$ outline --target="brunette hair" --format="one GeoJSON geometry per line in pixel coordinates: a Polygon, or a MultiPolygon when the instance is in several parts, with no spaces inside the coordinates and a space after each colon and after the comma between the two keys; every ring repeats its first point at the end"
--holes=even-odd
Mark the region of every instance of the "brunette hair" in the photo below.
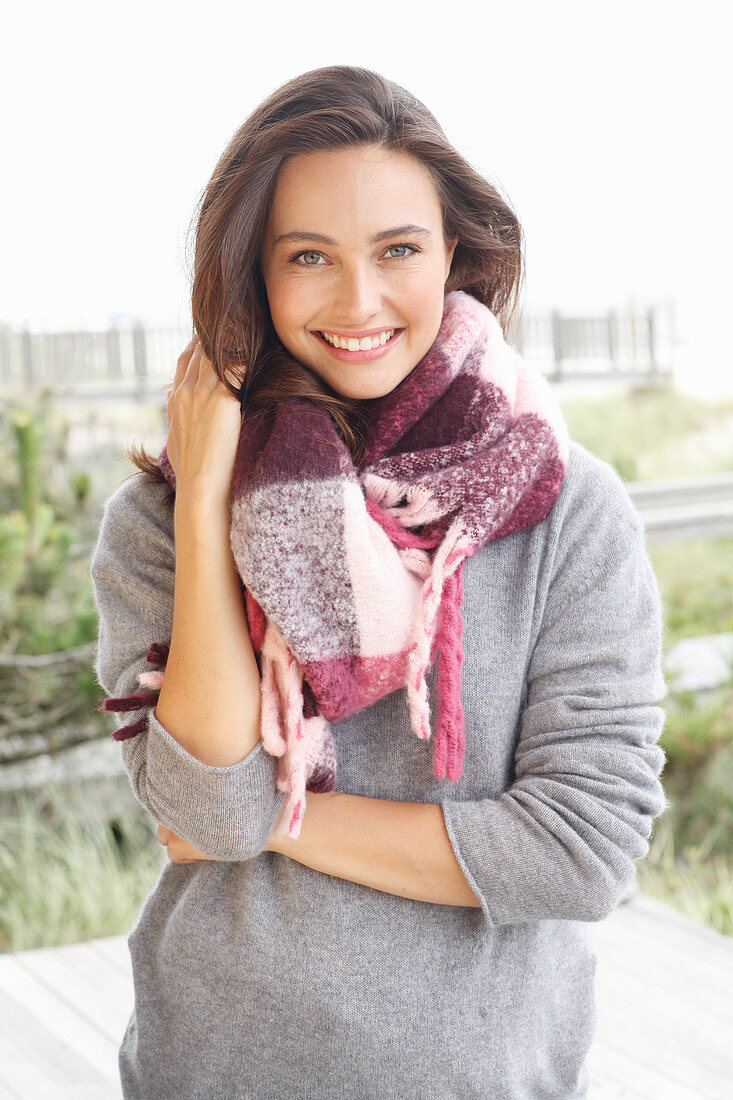
{"type": "MultiPolygon", "coordinates": [[[[197,206],[194,266],[191,299],[193,326],[204,352],[225,385],[244,406],[271,409],[286,397],[306,397],[328,409],[355,462],[363,451],[366,423],[360,402],[337,393],[287,352],[274,331],[259,262],[265,231],[280,169],[287,159],[302,153],[349,146],[374,145],[416,156],[430,172],[441,204],[445,244],[458,238],[445,291],[462,289],[494,311],[506,332],[519,298],[523,274],[523,237],[518,218],[501,193],[457,152],[428,108],[404,88],[369,69],[345,65],[321,67],[292,78],[267,97],[236,131],[220,158],[197,206]]],[[[126,453],[136,466],[158,480],[165,481],[156,461],[141,448],[133,446],[126,453]]]]}

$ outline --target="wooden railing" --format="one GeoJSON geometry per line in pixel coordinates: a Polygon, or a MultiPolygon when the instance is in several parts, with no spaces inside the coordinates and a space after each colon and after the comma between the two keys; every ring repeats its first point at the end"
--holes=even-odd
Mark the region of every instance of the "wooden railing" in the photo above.
{"type": "Polygon", "coordinates": [[[697,539],[733,536],[733,471],[717,474],[629,483],[627,489],[643,521],[648,541],[686,541],[697,539]]]}
{"type": "Polygon", "coordinates": [[[671,372],[676,340],[674,311],[671,303],[641,309],[612,310],[601,316],[569,316],[557,311],[531,311],[521,315],[516,326],[515,344],[520,352],[530,361],[537,363],[552,381],[566,378],[624,376],[634,375],[651,379],[667,376],[671,372]]]}

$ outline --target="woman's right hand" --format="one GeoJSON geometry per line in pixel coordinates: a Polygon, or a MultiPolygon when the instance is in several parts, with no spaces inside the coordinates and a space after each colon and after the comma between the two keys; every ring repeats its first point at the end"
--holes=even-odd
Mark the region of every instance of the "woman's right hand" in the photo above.
{"type": "Polygon", "coordinates": [[[204,354],[198,338],[194,336],[178,359],[173,385],[168,392],[167,408],[168,434],[166,442],[167,455],[175,474],[177,495],[190,494],[200,499],[228,502],[235,459],[241,428],[241,407],[215,372],[212,363],[204,354]]]}

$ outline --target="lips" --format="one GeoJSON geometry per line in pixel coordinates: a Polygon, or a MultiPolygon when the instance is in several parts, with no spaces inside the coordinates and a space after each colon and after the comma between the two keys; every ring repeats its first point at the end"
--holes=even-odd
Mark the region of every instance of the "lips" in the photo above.
{"type": "MultiPolygon", "coordinates": [[[[391,351],[394,345],[398,343],[405,329],[401,328],[396,328],[393,335],[388,341],[373,348],[365,350],[350,351],[342,348],[336,348],[325,339],[319,329],[311,332],[322,346],[326,348],[332,356],[343,362],[370,362],[381,357],[391,351]]],[[[381,328],[378,332],[386,331],[381,328]]]]}
{"type": "MultiPolygon", "coordinates": [[[[377,340],[377,346],[384,346],[403,330],[395,326],[390,328],[363,330],[359,332],[341,332],[337,330],[316,330],[317,335],[323,338],[330,346],[339,346],[353,340],[359,343],[366,338],[370,342],[377,340]],[[335,336],[340,344],[336,345],[332,341],[335,336]],[[383,342],[382,338],[387,333],[391,334],[383,342]]],[[[370,348],[364,349],[359,348],[355,350],[373,350],[370,348]]],[[[342,350],[349,350],[347,347],[342,350]]]]}

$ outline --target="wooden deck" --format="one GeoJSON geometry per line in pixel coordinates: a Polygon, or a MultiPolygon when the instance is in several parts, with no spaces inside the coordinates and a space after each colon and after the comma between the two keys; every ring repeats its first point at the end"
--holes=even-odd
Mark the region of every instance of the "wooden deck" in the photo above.
{"type": "MultiPolygon", "coordinates": [[[[693,922],[638,892],[604,921],[591,926],[599,958],[597,975],[598,1029],[589,1059],[590,1081],[589,1100],[729,1100],[733,1093],[733,941],[693,922]]],[[[121,1100],[117,1069],[117,1050],[134,1002],[126,936],[0,956],[0,1100],[121,1100]]]]}

